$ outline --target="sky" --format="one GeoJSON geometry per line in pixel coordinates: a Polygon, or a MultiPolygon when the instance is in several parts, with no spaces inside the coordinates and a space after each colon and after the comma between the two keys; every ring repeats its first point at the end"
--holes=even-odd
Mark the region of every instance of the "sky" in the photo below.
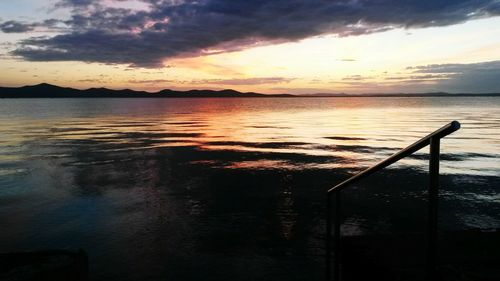
{"type": "Polygon", "coordinates": [[[78,88],[100,87],[154,91],[162,89],[234,89],[245,92],[306,94],[319,93],[420,93],[429,92],[484,93],[500,93],[500,0],[307,0],[100,0],[0,0],[0,85],[9,87],[47,83],[78,88]]]}

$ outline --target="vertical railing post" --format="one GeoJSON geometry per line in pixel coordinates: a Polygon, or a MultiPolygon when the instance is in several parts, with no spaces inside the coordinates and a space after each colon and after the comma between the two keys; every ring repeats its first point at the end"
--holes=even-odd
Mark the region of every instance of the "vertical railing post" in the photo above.
{"type": "Polygon", "coordinates": [[[460,123],[457,121],[453,121],[430,134],[375,165],[370,167],[329,189],[327,193],[328,204],[327,208],[328,212],[327,217],[327,247],[326,252],[327,266],[327,280],[332,279],[332,272],[334,281],[339,281],[342,275],[341,268],[342,253],[341,240],[341,196],[340,192],[343,188],[356,182],[412,154],[430,144],[429,176],[428,197],[428,214],[427,241],[426,266],[427,280],[432,281],[436,281],[438,273],[437,266],[438,262],[437,255],[437,242],[438,234],[437,230],[438,218],[439,175],[440,147],[440,139],[460,129],[460,123]],[[332,202],[333,193],[335,193],[335,212],[333,209],[332,202]],[[332,220],[334,220],[334,236],[332,239],[332,220]],[[332,257],[331,251],[334,251],[333,262],[333,269],[331,265],[332,257]],[[332,216],[332,211],[334,211],[334,216],[332,216]]]}
{"type": "Polygon", "coordinates": [[[440,139],[436,137],[432,137],[430,140],[429,180],[428,195],[428,223],[427,244],[427,280],[432,281],[436,281],[437,243],[437,234],[438,212],[438,203],[439,181],[439,171],[440,149],[440,139]]]}
{"type": "Polygon", "coordinates": [[[341,264],[341,207],[341,194],[340,190],[335,192],[335,215],[334,222],[335,220],[334,237],[335,238],[334,245],[335,258],[334,261],[334,281],[340,281],[341,273],[340,262],[341,264]]]}
{"type": "Polygon", "coordinates": [[[331,219],[332,213],[332,207],[331,192],[327,192],[327,207],[326,228],[326,280],[329,281],[331,280],[331,245],[332,225],[331,219]]]}

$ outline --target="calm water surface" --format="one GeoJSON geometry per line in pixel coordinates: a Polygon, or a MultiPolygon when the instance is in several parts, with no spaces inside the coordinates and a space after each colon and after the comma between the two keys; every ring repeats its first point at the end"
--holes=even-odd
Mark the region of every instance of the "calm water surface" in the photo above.
{"type": "MultiPolygon", "coordinates": [[[[321,280],[324,249],[324,191],[353,173],[373,164],[452,120],[460,120],[462,129],[442,141],[440,224],[441,230],[480,228],[486,230],[500,227],[500,98],[374,98],[164,99],[62,99],[0,100],[0,252],[55,248],[83,248],[89,253],[92,280],[296,280],[321,280]]],[[[425,150],[346,191],[343,231],[347,236],[371,233],[422,231],[426,217],[425,210],[427,154],[425,150]]]]}

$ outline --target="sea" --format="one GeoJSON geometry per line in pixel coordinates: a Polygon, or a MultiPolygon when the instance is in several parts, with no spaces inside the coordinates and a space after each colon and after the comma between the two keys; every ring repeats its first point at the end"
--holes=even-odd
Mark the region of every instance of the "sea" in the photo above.
{"type": "MultiPolygon", "coordinates": [[[[89,99],[0,99],[0,252],[16,252],[49,249],[84,249],[89,257],[89,280],[324,280],[326,190],[405,147],[454,120],[461,122],[461,129],[441,140],[439,207],[439,231],[471,230],[490,231],[500,228],[500,97],[334,97],[330,98],[249,98],[89,99]]],[[[427,200],[429,147],[342,191],[342,235],[349,236],[391,233],[412,233],[425,231],[427,219],[427,200]]]]}

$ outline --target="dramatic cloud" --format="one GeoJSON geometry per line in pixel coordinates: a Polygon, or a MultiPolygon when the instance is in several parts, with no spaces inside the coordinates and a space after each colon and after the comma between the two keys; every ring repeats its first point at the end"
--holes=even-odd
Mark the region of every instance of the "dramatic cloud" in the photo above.
{"type": "Polygon", "coordinates": [[[406,69],[413,71],[413,73],[434,73],[461,74],[473,72],[479,72],[482,74],[494,73],[496,74],[500,68],[500,61],[492,61],[488,62],[484,62],[468,64],[436,64],[421,66],[409,67],[406,69]]]}
{"type": "Polygon", "coordinates": [[[31,31],[38,25],[36,24],[29,24],[16,21],[5,21],[7,22],[0,23],[0,30],[5,33],[21,33],[31,31]]]}
{"type": "Polygon", "coordinates": [[[332,84],[340,84],[355,90],[364,89],[375,89],[379,92],[390,92],[399,91],[412,93],[419,92],[435,92],[440,91],[454,93],[496,93],[500,92],[500,85],[498,81],[500,74],[500,61],[485,62],[466,64],[438,64],[408,67],[406,72],[397,75],[385,76],[369,76],[353,75],[344,77],[340,80],[334,80],[329,82],[332,84]]]}
{"type": "Polygon", "coordinates": [[[35,28],[40,27],[48,29],[57,29],[57,24],[61,22],[58,20],[53,19],[49,19],[39,23],[27,23],[16,21],[12,21],[0,22],[0,30],[5,33],[22,33],[29,32],[35,30],[35,28]]]}
{"type": "Polygon", "coordinates": [[[62,0],[56,4],[56,6],[61,7],[81,7],[88,6],[94,2],[96,2],[93,0],[62,0]]]}
{"type": "MultiPolygon", "coordinates": [[[[32,38],[21,42],[14,54],[30,61],[66,61],[70,60],[90,62],[113,63],[122,63],[137,66],[155,67],[163,65],[165,59],[178,56],[192,56],[237,50],[261,44],[292,41],[323,34],[335,34],[339,36],[351,36],[379,32],[396,28],[413,28],[450,25],[474,19],[500,15],[500,2],[496,0],[334,0],[277,0],[273,1],[255,0],[141,0],[145,7],[142,11],[106,6],[104,1],[82,0],[65,0],[57,2],[59,7],[71,7],[71,18],[64,22],[67,26],[67,31],[54,37],[32,38]]],[[[27,26],[11,27],[11,29],[25,30],[33,27],[27,26]]]]}
{"type": "Polygon", "coordinates": [[[410,67],[407,69],[413,71],[413,73],[426,74],[414,76],[417,77],[428,77],[432,79],[437,79],[436,88],[451,92],[465,92],[486,93],[499,92],[500,61],[489,61],[491,62],[486,62],[466,64],[438,64],[414,67],[410,67]]]}

